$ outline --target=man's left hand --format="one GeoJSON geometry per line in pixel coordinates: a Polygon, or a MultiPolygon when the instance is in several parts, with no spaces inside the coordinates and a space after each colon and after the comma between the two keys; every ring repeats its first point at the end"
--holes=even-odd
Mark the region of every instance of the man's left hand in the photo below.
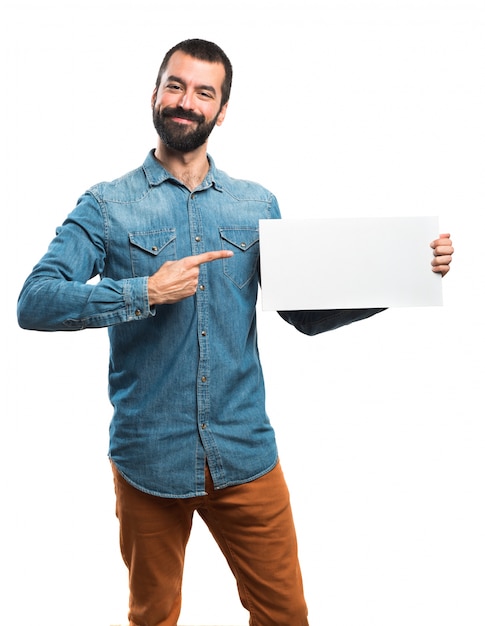
{"type": "Polygon", "coordinates": [[[446,234],[440,234],[438,239],[434,240],[430,245],[434,252],[434,257],[431,263],[433,272],[440,273],[444,277],[450,269],[450,265],[454,251],[450,237],[450,233],[446,234]]]}

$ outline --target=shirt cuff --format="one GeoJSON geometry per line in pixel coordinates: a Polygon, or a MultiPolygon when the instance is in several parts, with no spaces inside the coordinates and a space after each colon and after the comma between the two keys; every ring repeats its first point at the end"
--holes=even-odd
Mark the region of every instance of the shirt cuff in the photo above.
{"type": "Polygon", "coordinates": [[[126,317],[126,321],[132,321],[146,319],[151,316],[155,316],[155,307],[150,307],[148,295],[148,276],[133,278],[124,280],[123,285],[123,296],[125,304],[126,317]]]}

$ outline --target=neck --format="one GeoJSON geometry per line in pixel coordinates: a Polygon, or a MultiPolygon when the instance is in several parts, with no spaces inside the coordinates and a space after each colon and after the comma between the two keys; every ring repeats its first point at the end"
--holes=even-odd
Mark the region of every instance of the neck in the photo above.
{"type": "Polygon", "coordinates": [[[209,166],[205,144],[196,150],[189,153],[183,153],[172,150],[159,141],[155,153],[155,157],[163,166],[170,173],[192,191],[201,183],[207,174],[209,166]]]}

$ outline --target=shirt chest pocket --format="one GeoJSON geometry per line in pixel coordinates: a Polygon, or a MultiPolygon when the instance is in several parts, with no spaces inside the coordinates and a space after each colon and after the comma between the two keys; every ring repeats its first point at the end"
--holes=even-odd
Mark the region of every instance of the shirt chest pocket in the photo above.
{"type": "Polygon", "coordinates": [[[137,232],[129,233],[131,264],[134,277],[149,276],[156,272],[163,263],[176,260],[176,234],[175,229],[164,229],[142,232],[137,232]]]}
{"type": "Polygon", "coordinates": [[[248,284],[257,272],[259,261],[259,230],[254,228],[243,227],[235,228],[220,228],[219,231],[223,249],[232,251],[235,254],[231,257],[223,259],[223,268],[225,276],[229,278],[234,284],[241,288],[248,284]]]}

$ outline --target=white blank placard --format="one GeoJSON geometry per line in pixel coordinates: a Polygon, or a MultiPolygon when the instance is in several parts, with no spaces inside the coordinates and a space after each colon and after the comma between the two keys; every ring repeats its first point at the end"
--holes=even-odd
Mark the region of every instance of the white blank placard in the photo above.
{"type": "Polygon", "coordinates": [[[370,218],[260,220],[260,240],[262,305],[264,310],[295,310],[421,306],[442,306],[441,275],[431,271],[433,252],[428,244],[439,236],[438,217],[402,217],[370,218]]]}

